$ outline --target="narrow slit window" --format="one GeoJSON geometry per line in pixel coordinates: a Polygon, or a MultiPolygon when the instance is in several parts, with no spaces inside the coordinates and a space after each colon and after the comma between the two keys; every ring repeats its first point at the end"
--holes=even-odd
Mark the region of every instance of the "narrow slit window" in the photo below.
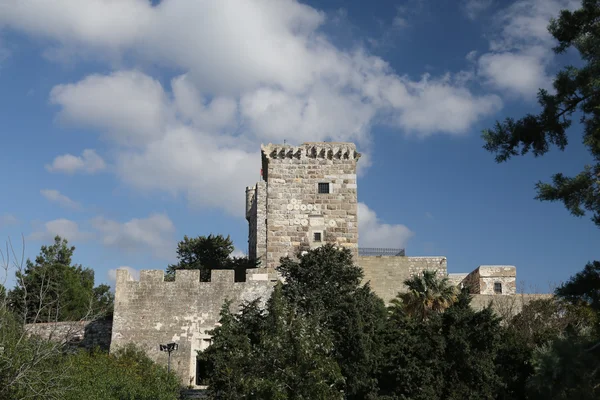
{"type": "Polygon", "coordinates": [[[321,242],[322,240],[322,233],[320,232],[314,232],[314,241],[317,242],[321,242]]]}
{"type": "Polygon", "coordinates": [[[494,285],[494,290],[495,294],[501,294],[502,292],[502,283],[500,282],[495,282],[494,285]]]}
{"type": "Polygon", "coordinates": [[[318,183],[318,193],[321,194],[326,194],[330,193],[330,187],[329,183],[318,183]]]}

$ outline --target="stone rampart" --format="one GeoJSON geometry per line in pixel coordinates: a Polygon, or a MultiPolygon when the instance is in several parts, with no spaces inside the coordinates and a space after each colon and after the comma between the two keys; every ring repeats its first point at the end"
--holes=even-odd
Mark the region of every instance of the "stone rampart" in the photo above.
{"type": "Polygon", "coordinates": [[[226,300],[231,300],[233,311],[244,301],[250,301],[260,298],[266,301],[270,295],[273,285],[264,274],[248,273],[246,282],[234,282],[234,270],[212,270],[211,282],[200,282],[199,270],[177,270],[174,282],[164,282],[164,270],[141,270],[139,282],[134,280],[127,270],[122,269],[117,272],[111,351],[131,342],[143,348],[151,358],[162,365],[167,365],[167,353],[159,351],[159,345],[174,342],[178,344],[178,350],[171,354],[171,368],[179,375],[186,386],[195,384],[196,364],[196,351],[205,349],[210,343],[210,337],[207,332],[215,327],[218,321],[220,311],[226,300]]]}
{"type": "Polygon", "coordinates": [[[112,330],[112,319],[100,319],[91,321],[73,321],[29,324],[25,324],[25,330],[28,334],[38,336],[45,339],[67,344],[71,346],[92,349],[97,347],[108,352],[110,346],[112,330]]]}
{"type": "Polygon", "coordinates": [[[437,272],[441,276],[445,276],[447,272],[447,261],[446,257],[418,257],[396,256],[357,256],[357,263],[363,270],[364,274],[363,283],[370,282],[371,289],[388,304],[399,292],[405,291],[404,281],[416,275],[420,274],[425,270],[432,270],[437,272]]]}
{"type": "Polygon", "coordinates": [[[529,294],[521,293],[523,294],[504,295],[500,294],[496,295],[490,294],[478,294],[472,295],[471,307],[478,311],[490,306],[491,306],[495,313],[504,319],[510,318],[516,315],[522,311],[523,307],[532,301],[551,298],[552,294],[529,294]]]}

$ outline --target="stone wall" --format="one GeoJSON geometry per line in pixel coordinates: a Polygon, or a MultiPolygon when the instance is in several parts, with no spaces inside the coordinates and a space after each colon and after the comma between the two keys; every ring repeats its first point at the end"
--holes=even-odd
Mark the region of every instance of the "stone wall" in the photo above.
{"type": "Polygon", "coordinates": [[[112,319],[101,319],[93,321],[74,321],[46,323],[26,324],[25,329],[28,334],[42,337],[42,338],[68,344],[75,347],[80,347],[88,349],[92,349],[97,347],[108,352],[110,345],[112,330],[112,319]]]}
{"type": "Polygon", "coordinates": [[[255,187],[246,187],[246,218],[249,224],[248,246],[248,255],[250,259],[259,259],[266,264],[266,245],[267,247],[266,229],[267,221],[266,223],[267,211],[266,207],[267,201],[267,191],[266,182],[262,181],[256,184],[255,187]]]}
{"type": "Polygon", "coordinates": [[[358,239],[356,165],[360,156],[353,143],[306,143],[298,147],[286,145],[272,145],[262,146],[263,174],[267,182],[266,227],[267,258],[265,266],[271,270],[277,266],[281,257],[289,256],[293,257],[300,248],[315,248],[327,242],[332,242],[350,249],[357,255],[358,239]],[[317,192],[319,183],[329,184],[330,192],[326,194],[317,192]]]}
{"type": "Polygon", "coordinates": [[[552,298],[552,294],[516,294],[508,296],[506,295],[494,295],[476,294],[472,296],[471,307],[478,311],[483,309],[486,307],[491,306],[495,313],[505,319],[507,319],[521,312],[524,306],[530,302],[536,300],[552,298]]]}
{"type": "Polygon", "coordinates": [[[261,298],[266,301],[272,290],[273,285],[265,275],[248,272],[247,282],[234,282],[234,270],[212,270],[211,282],[200,282],[199,270],[177,270],[174,282],[164,282],[164,270],[141,270],[139,281],[134,281],[128,271],[120,268],[117,272],[111,351],[131,342],[143,348],[150,358],[163,365],[167,365],[167,353],[159,351],[159,345],[174,342],[178,343],[179,349],[171,354],[171,367],[181,378],[183,385],[195,384],[196,358],[196,351],[205,349],[210,343],[210,336],[205,332],[214,328],[218,321],[221,308],[226,300],[232,300],[233,310],[242,302],[261,298]]]}
{"type": "Polygon", "coordinates": [[[415,275],[421,274],[425,270],[435,270],[440,276],[445,276],[447,272],[447,262],[446,257],[417,257],[395,256],[357,256],[357,263],[363,270],[364,274],[363,283],[370,282],[371,289],[388,304],[399,292],[405,291],[404,281],[415,275]]]}

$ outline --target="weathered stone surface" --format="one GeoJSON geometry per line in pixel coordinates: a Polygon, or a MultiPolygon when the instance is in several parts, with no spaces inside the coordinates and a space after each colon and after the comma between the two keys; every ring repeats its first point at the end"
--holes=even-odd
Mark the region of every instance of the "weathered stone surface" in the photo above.
{"type": "Polygon", "coordinates": [[[358,256],[357,263],[363,270],[364,274],[363,283],[369,283],[373,291],[388,303],[400,292],[405,290],[404,281],[415,275],[421,274],[425,270],[432,270],[437,272],[441,276],[445,276],[447,272],[447,261],[445,257],[416,257],[394,256],[358,256]]]}
{"type": "Polygon", "coordinates": [[[300,146],[278,145],[270,144],[262,147],[263,180],[253,188],[246,188],[246,207],[249,224],[249,257],[254,258],[262,258],[263,266],[272,271],[279,263],[280,257],[295,256],[298,250],[318,247],[327,242],[342,244],[352,250],[355,255],[358,244],[358,233],[356,224],[357,204],[356,165],[360,156],[353,143],[305,143],[300,146]],[[319,184],[329,184],[329,193],[319,193],[319,184]]]}
{"type": "Polygon", "coordinates": [[[112,326],[112,320],[108,319],[99,319],[101,320],[87,321],[59,322],[28,324],[25,325],[25,331],[30,335],[35,335],[46,339],[68,344],[75,347],[80,347],[90,349],[97,347],[105,351],[109,350],[111,340],[112,326]]]}
{"type": "Polygon", "coordinates": [[[482,265],[467,275],[462,282],[462,286],[469,286],[473,294],[474,293],[485,295],[512,295],[516,293],[516,269],[514,266],[502,265],[482,265]],[[496,286],[498,283],[500,291],[496,293],[496,286]]]}
{"type": "Polygon", "coordinates": [[[270,295],[273,286],[271,282],[262,280],[263,276],[254,279],[252,271],[245,282],[234,282],[234,271],[212,270],[211,282],[200,282],[199,270],[177,270],[174,282],[164,282],[164,271],[141,271],[139,281],[133,280],[128,271],[120,268],[117,272],[111,351],[131,342],[141,346],[152,359],[163,365],[167,365],[167,353],[159,351],[159,345],[174,342],[179,345],[179,349],[171,354],[171,367],[181,378],[184,385],[195,385],[196,351],[205,349],[210,344],[210,336],[206,333],[217,325],[221,308],[226,300],[231,300],[234,311],[244,301],[249,301],[260,298],[266,301],[270,295]]]}

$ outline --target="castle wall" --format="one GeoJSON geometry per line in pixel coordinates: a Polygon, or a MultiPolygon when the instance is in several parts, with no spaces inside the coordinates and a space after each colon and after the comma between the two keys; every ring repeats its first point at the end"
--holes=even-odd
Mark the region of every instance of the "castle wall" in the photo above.
{"type": "Polygon", "coordinates": [[[267,225],[266,229],[267,243],[267,257],[266,268],[273,269],[278,265],[281,257],[289,256],[293,257],[299,248],[315,248],[327,242],[332,242],[351,249],[356,257],[358,245],[356,164],[360,154],[356,152],[355,145],[350,143],[306,143],[299,147],[274,145],[263,146],[262,152],[266,167],[267,191],[267,225]],[[317,192],[319,183],[329,183],[330,192],[326,194],[317,192]],[[320,241],[315,239],[315,234],[320,234],[320,241]]]}
{"type": "Polygon", "coordinates": [[[164,282],[164,270],[141,270],[139,281],[134,281],[128,271],[122,269],[117,271],[117,276],[112,334],[111,351],[131,342],[142,347],[151,358],[162,365],[167,365],[167,353],[159,351],[159,345],[174,342],[179,344],[179,349],[171,354],[171,367],[181,378],[184,385],[195,384],[196,360],[196,351],[205,349],[210,343],[210,338],[206,331],[213,329],[218,321],[221,308],[226,300],[233,300],[232,308],[236,309],[241,302],[262,298],[265,302],[270,295],[273,285],[264,276],[249,274],[247,282],[234,282],[234,270],[212,270],[211,282],[200,282],[199,270],[177,270],[174,282],[164,282]]]}
{"type": "Polygon", "coordinates": [[[425,270],[431,270],[435,271],[440,275],[445,276],[447,272],[447,261],[446,257],[417,257],[395,256],[357,256],[357,263],[363,270],[364,274],[363,283],[370,282],[371,289],[379,296],[383,299],[386,304],[390,302],[400,292],[405,290],[404,281],[416,275],[420,274],[425,270]]]}
{"type": "Polygon", "coordinates": [[[516,315],[521,312],[524,306],[533,301],[538,300],[548,299],[553,296],[550,294],[515,294],[510,296],[502,295],[476,294],[472,296],[471,306],[474,310],[479,311],[487,307],[491,307],[496,314],[506,320],[516,315]]]}
{"type": "Polygon", "coordinates": [[[108,319],[100,319],[92,321],[75,321],[55,322],[26,324],[24,327],[26,332],[30,335],[38,336],[44,339],[69,344],[70,346],[84,348],[90,350],[97,347],[103,350],[108,350],[111,342],[112,320],[108,319]]]}

